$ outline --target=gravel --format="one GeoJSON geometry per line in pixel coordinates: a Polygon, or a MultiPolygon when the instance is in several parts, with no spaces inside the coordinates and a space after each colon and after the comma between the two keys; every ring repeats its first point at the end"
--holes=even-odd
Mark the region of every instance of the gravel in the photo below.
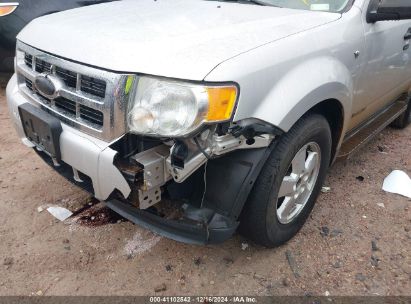
{"type": "Polygon", "coordinates": [[[151,295],[157,290],[156,294],[185,295],[232,295],[239,291],[246,295],[305,295],[320,296],[328,292],[331,296],[411,295],[411,201],[399,195],[384,193],[381,189],[383,179],[394,169],[401,169],[411,175],[411,156],[410,149],[411,127],[404,130],[387,129],[367,146],[349,160],[337,162],[330,170],[325,184],[332,190],[321,194],[307,222],[295,238],[279,248],[267,249],[256,245],[236,234],[233,238],[220,245],[200,246],[183,244],[160,237],[123,219],[107,220],[106,213],[88,214],[88,226],[71,219],[61,223],[46,212],[36,212],[40,205],[57,204],[76,212],[76,218],[81,217],[83,208],[92,201],[86,193],[72,185],[44,164],[35,153],[21,144],[12,126],[6,106],[4,89],[6,80],[0,80],[0,198],[2,211],[0,215],[0,257],[3,262],[4,271],[0,273],[0,295],[36,295],[39,290],[42,295],[151,295]],[[193,262],[196,257],[201,257],[200,266],[193,262]],[[357,175],[365,177],[363,182],[356,180],[357,175]],[[99,219],[100,214],[104,214],[104,221],[99,219]],[[386,208],[379,207],[382,202],[386,208]]]}

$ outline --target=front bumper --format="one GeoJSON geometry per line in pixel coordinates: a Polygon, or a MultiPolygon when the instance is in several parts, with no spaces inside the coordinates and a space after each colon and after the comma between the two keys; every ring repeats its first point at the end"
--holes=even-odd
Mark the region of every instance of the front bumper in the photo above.
{"type": "MultiPolygon", "coordinates": [[[[138,209],[132,205],[118,200],[113,200],[110,196],[117,188],[126,199],[131,193],[130,186],[117,167],[113,166],[113,160],[117,152],[109,147],[110,143],[104,142],[81,132],[63,123],[60,138],[61,161],[59,166],[55,166],[51,158],[42,151],[36,151],[43,160],[61,175],[88,192],[92,192],[97,199],[106,201],[108,207],[134,223],[151,230],[161,235],[178,241],[195,244],[220,243],[231,237],[238,226],[238,222],[209,209],[189,207],[186,213],[194,219],[190,220],[172,220],[164,218],[144,210],[138,209]],[[80,173],[76,178],[73,168],[80,173]],[[78,177],[83,181],[80,183],[78,177]]],[[[11,118],[19,137],[26,146],[36,149],[34,145],[26,138],[20,117],[18,107],[30,101],[19,92],[16,75],[13,75],[7,87],[6,94],[11,118]]],[[[32,103],[37,107],[40,105],[32,103]]]]}
{"type": "MultiPolygon", "coordinates": [[[[97,199],[106,200],[116,189],[121,192],[123,196],[127,198],[131,191],[130,186],[121,173],[113,164],[113,160],[117,152],[110,148],[108,143],[92,137],[81,132],[63,123],[62,124],[62,132],[60,138],[61,161],[65,164],[87,176],[91,179],[94,195],[97,199]]],[[[31,147],[35,147],[25,136],[18,109],[19,105],[29,102],[18,90],[17,78],[15,74],[9,82],[6,90],[7,100],[11,118],[18,135],[26,146],[31,147]]],[[[38,107],[38,104],[32,104],[38,107]]],[[[59,172],[58,167],[55,169],[59,172]]]]}
{"type": "MultiPolygon", "coordinates": [[[[110,147],[112,143],[108,143],[81,132],[63,123],[60,138],[60,143],[61,162],[60,166],[55,166],[52,160],[42,152],[38,152],[43,159],[59,173],[82,188],[93,192],[95,197],[100,200],[106,201],[108,207],[133,222],[166,237],[179,241],[198,244],[219,243],[231,237],[239,224],[238,220],[243,206],[254,183],[273,146],[263,148],[244,150],[238,150],[219,158],[208,161],[206,179],[206,190],[202,197],[201,205],[191,201],[184,208],[184,216],[177,220],[168,219],[152,213],[148,210],[141,210],[128,203],[114,199],[112,194],[117,190],[127,199],[132,191],[128,182],[120,171],[113,163],[117,152],[110,147]],[[85,181],[79,183],[79,177],[85,181]]],[[[19,136],[24,144],[29,147],[36,148],[25,136],[18,109],[19,106],[30,101],[19,92],[16,75],[14,75],[7,86],[6,94],[11,118],[19,136]]],[[[199,174],[200,181],[194,179],[194,184],[204,182],[204,174],[199,174]]],[[[179,182],[180,187],[188,187],[179,182]]],[[[38,103],[33,105],[39,107],[38,103]]]]}

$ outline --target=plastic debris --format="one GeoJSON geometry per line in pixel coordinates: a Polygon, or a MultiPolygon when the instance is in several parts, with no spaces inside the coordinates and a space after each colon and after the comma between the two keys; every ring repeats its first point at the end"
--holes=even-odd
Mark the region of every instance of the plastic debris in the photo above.
{"type": "Polygon", "coordinates": [[[404,172],[400,170],[395,170],[385,178],[382,189],[387,192],[398,194],[399,194],[406,197],[411,198],[411,178],[404,172]]]}
{"type": "Polygon", "coordinates": [[[329,187],[324,187],[326,186],[322,187],[321,192],[323,193],[327,193],[331,192],[331,188],[329,187]]]}
{"type": "Polygon", "coordinates": [[[386,208],[385,207],[384,203],[377,203],[377,207],[378,206],[382,208],[386,208]]]}
{"type": "Polygon", "coordinates": [[[65,208],[56,206],[46,208],[48,209],[46,210],[56,218],[61,221],[63,221],[70,217],[73,213],[69,210],[65,208]]]}
{"type": "Polygon", "coordinates": [[[250,246],[246,243],[242,243],[241,246],[242,250],[245,250],[250,246]]]}
{"type": "Polygon", "coordinates": [[[46,203],[44,204],[43,204],[37,207],[37,212],[40,213],[47,209],[47,208],[51,205],[46,203]]]}
{"type": "Polygon", "coordinates": [[[38,208],[37,206],[37,212],[40,213],[43,211],[44,211],[44,207],[43,206],[39,206],[38,208]]]}

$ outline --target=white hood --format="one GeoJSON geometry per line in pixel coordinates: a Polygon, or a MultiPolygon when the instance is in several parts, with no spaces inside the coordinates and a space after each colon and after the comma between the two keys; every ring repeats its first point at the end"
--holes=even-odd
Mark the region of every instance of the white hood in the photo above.
{"type": "Polygon", "coordinates": [[[136,72],[184,79],[201,80],[215,67],[222,62],[242,53],[271,42],[338,19],[340,14],[306,11],[255,5],[224,2],[196,0],[138,0],[134,1],[122,1],[80,8],[50,15],[34,20],[18,34],[18,39],[36,48],[65,58],[114,71],[127,72],[136,72]]]}

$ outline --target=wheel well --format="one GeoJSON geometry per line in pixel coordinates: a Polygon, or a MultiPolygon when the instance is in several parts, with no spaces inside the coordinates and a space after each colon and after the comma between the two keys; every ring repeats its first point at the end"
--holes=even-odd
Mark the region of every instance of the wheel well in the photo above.
{"type": "Polygon", "coordinates": [[[332,135],[332,152],[331,159],[333,160],[337,151],[337,147],[341,137],[343,128],[344,120],[344,112],[343,108],[341,104],[338,100],[334,99],[330,99],[321,102],[308,111],[311,113],[317,113],[323,115],[327,120],[330,126],[332,135]]]}

